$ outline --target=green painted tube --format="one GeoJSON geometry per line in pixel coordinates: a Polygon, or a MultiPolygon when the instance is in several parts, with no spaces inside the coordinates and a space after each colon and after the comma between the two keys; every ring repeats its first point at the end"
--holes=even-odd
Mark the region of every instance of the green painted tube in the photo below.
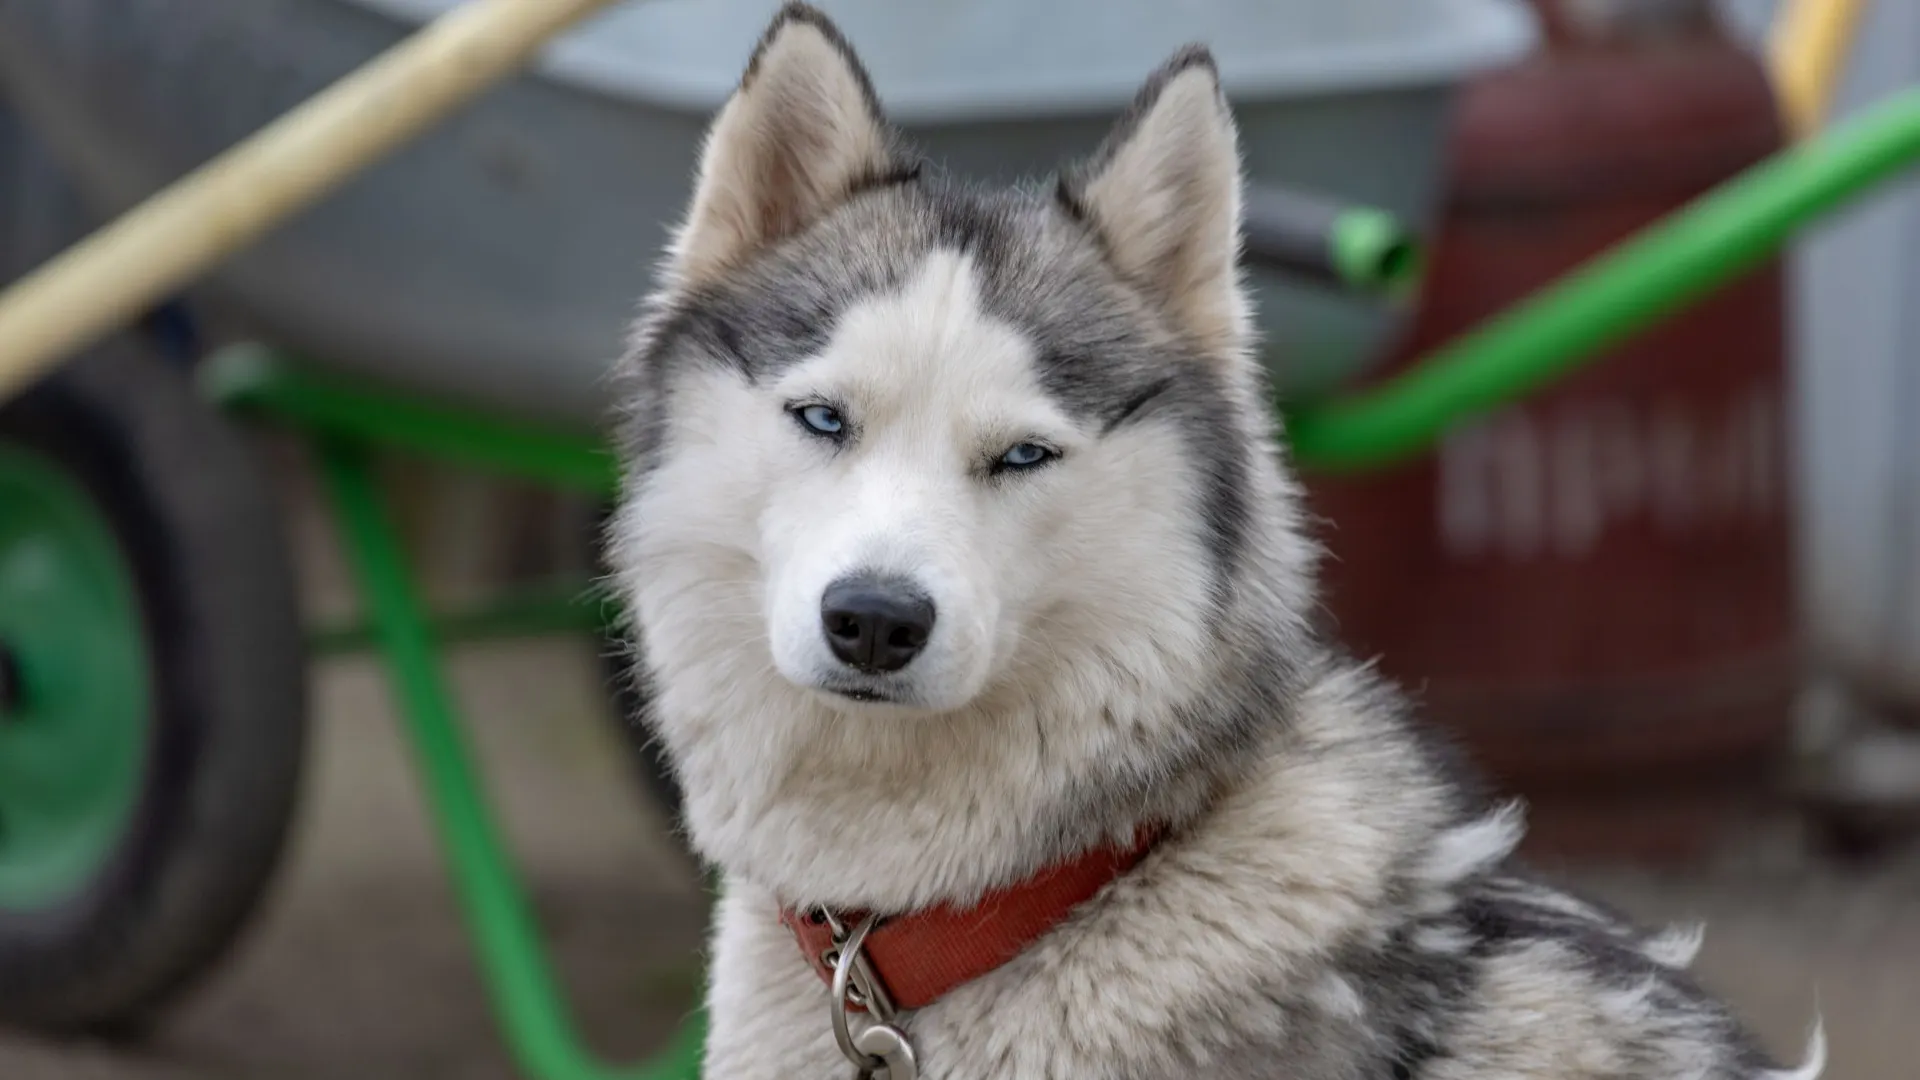
{"type": "Polygon", "coordinates": [[[1353,293],[1396,296],[1409,291],[1419,270],[1418,245],[1396,217],[1376,208],[1348,204],[1311,193],[1255,185],[1246,190],[1243,217],[1244,256],[1249,264],[1295,279],[1353,293]]]}
{"type": "Polygon", "coordinates": [[[1920,89],[1905,91],[1842,128],[1781,153],[1704,196],[1679,213],[1646,229],[1529,300],[1425,358],[1385,386],[1345,399],[1287,409],[1286,428],[1295,459],[1305,466],[1338,473],[1391,465],[1426,449],[1453,424],[1513,400],[1656,323],[1755,266],[1778,250],[1798,228],[1920,158],[1920,89]]]}
{"type": "Polygon", "coordinates": [[[303,365],[281,350],[253,343],[240,343],[221,350],[200,366],[196,376],[203,394],[227,410],[260,413],[318,436],[410,452],[510,474],[553,486],[600,497],[617,490],[618,472],[613,451],[594,435],[553,428],[303,365]]]}
{"type": "Polygon", "coordinates": [[[1419,246],[1398,220],[1384,211],[1368,208],[1353,208],[1342,213],[1334,223],[1329,246],[1341,280],[1355,289],[1396,297],[1411,291],[1417,283],[1421,267],[1419,246]]]}
{"type": "MultiPolygon", "coordinates": [[[[441,647],[482,641],[602,632],[615,621],[613,601],[599,597],[581,583],[550,588],[534,588],[485,601],[467,609],[432,614],[429,629],[433,642],[441,647]]],[[[308,648],[316,656],[332,656],[369,650],[380,646],[380,628],[371,620],[354,618],[323,626],[308,634],[308,648]]]]}
{"type": "Polygon", "coordinates": [[[321,446],[322,473],[342,529],[342,539],[377,631],[399,701],[399,709],[458,895],[473,933],[494,1005],[522,1073],[532,1080],[691,1080],[696,1075],[705,1032],[698,1014],[684,1026],[666,1052],[655,1060],[630,1068],[611,1068],[595,1060],[581,1044],[563,1008],[560,991],[543,950],[535,918],[506,855],[472,759],[459,730],[451,695],[439,668],[429,625],[404,560],[402,546],[383,509],[363,450],[334,440],[321,446]]]}

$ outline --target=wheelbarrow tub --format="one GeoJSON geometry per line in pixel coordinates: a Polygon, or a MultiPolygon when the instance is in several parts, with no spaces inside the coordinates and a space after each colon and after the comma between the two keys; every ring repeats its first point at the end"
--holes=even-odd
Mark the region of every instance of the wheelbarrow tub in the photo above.
{"type": "MultiPolygon", "coordinates": [[[[224,266],[211,285],[262,333],[338,368],[533,418],[594,423],[606,403],[604,378],[665,239],[685,203],[703,128],[730,91],[776,0],[656,0],[617,6],[549,46],[529,72],[496,89],[224,266]]],[[[1240,123],[1249,182],[1300,188],[1383,207],[1420,229],[1434,217],[1447,112],[1462,79],[1520,56],[1533,42],[1533,20],[1515,0],[1207,0],[1116,5],[1098,0],[931,2],[828,0],[823,5],[861,50],[892,118],[937,165],[985,181],[1041,176],[1094,147],[1150,69],[1188,40],[1212,45],[1240,123]]],[[[18,105],[102,209],[123,209],[231,145],[452,6],[457,0],[16,0],[0,9],[0,65],[18,105]]],[[[1306,395],[1354,374],[1379,353],[1396,323],[1393,307],[1258,273],[1254,277],[1270,363],[1285,391],[1306,395]]]]}

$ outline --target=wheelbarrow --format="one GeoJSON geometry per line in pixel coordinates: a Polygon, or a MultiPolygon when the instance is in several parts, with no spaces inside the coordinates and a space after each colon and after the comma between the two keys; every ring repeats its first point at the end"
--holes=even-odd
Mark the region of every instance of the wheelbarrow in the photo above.
{"type": "MultiPolygon", "coordinates": [[[[504,166],[488,172],[485,162],[518,161],[528,168],[558,160],[543,153],[489,157],[500,133],[515,132],[523,147],[570,132],[570,126],[534,107],[546,95],[579,94],[580,124],[642,105],[660,124],[654,135],[676,131],[684,138],[677,151],[654,144],[632,173],[635,192],[669,162],[678,170],[659,201],[638,218],[630,208],[606,220],[631,224],[630,233],[609,228],[631,263],[643,266],[653,240],[680,202],[701,119],[724,91],[724,82],[708,79],[704,98],[693,75],[620,86],[606,66],[594,66],[591,28],[570,53],[556,48],[533,78],[507,87],[464,120],[427,137],[314,215],[338,213],[329,226],[303,235],[315,246],[300,254],[298,225],[274,240],[286,246],[271,258],[263,247],[253,263],[236,263],[225,281],[243,308],[251,296],[277,347],[242,346],[214,356],[198,372],[206,397],[228,410],[312,437],[371,618],[360,637],[378,646],[391,667],[422,776],[509,1040],[525,1072],[547,1078],[614,1075],[584,1053],[573,1036],[539,945],[537,930],[502,849],[459,732],[437,661],[439,646],[464,637],[538,629],[603,630],[611,614],[603,602],[565,602],[431,616],[423,607],[368,468],[371,454],[389,451],[424,454],[607,498],[615,488],[618,470],[594,431],[595,416],[563,392],[535,393],[574,376],[555,373],[570,355],[588,374],[574,386],[590,388],[619,334],[569,354],[558,336],[544,350],[515,337],[477,303],[458,308],[431,293],[435,268],[415,266],[405,283],[368,264],[406,255],[400,247],[358,247],[417,219],[423,228],[444,228],[459,215],[456,195],[471,188],[532,183],[528,173],[504,166]],[[402,304],[365,292],[367,323],[351,327],[356,304],[335,302],[320,316],[303,323],[296,302],[301,287],[329,274],[346,290],[362,267],[384,286],[409,289],[402,304]],[[458,343],[467,332],[476,356],[514,354],[497,369],[462,361],[458,343]],[[407,214],[387,213],[374,194],[384,182],[407,214]],[[435,314],[396,330],[415,313],[414,300],[435,314]],[[408,166],[420,168],[415,188],[401,181],[408,166]],[[486,352],[501,340],[525,351],[486,352]]],[[[1920,157],[1920,95],[1905,96],[1847,129],[1790,151],[1395,379],[1359,397],[1339,397],[1331,389],[1362,368],[1390,329],[1396,306],[1373,285],[1394,281],[1409,263],[1384,221],[1399,220],[1417,233],[1432,215],[1444,105],[1455,83],[1478,68],[1503,61],[1527,45],[1526,27],[1511,5],[1436,0],[1426,5],[1380,0],[1340,5],[1340,12],[1373,12],[1349,26],[1325,15],[1334,7],[1298,0],[1260,8],[1296,42],[1302,27],[1363,28],[1347,40],[1349,53],[1321,42],[1288,56],[1262,81],[1255,63],[1222,55],[1230,91],[1243,118],[1272,114],[1247,126],[1252,180],[1268,195],[1254,204],[1276,208],[1252,221],[1254,263],[1268,268],[1259,285],[1270,317],[1288,308],[1301,313],[1299,337],[1279,336],[1275,354],[1292,362],[1293,351],[1322,357],[1321,384],[1281,382],[1287,397],[1287,436],[1296,460],[1308,468],[1364,470],[1419,452],[1453,423],[1513,399],[1679,308],[1770,255],[1795,229],[1920,157]],[[1348,167],[1347,157],[1386,164],[1396,178],[1364,177],[1348,167]],[[1478,11],[1480,37],[1442,47],[1430,38],[1458,33],[1478,11]],[[1410,27],[1399,54],[1381,50],[1395,30],[1410,27]],[[1263,151],[1262,135],[1302,141],[1263,151]]],[[[56,641],[34,620],[0,623],[7,640],[36,643],[16,655],[69,658],[82,653],[60,641],[115,642],[89,670],[67,677],[65,685],[138,687],[130,702],[103,693],[56,702],[77,735],[70,746],[86,749],[134,743],[135,749],[102,758],[115,763],[110,778],[63,786],[82,807],[60,811],[88,824],[69,833],[95,839],[42,843],[64,853],[59,876],[51,855],[13,895],[0,890],[0,914],[60,912],[65,904],[122,896],[113,889],[129,850],[146,863],[207,858],[208,849],[167,846],[164,832],[155,840],[145,815],[163,727],[182,711],[166,698],[175,671],[166,662],[196,648],[206,653],[187,666],[238,668],[279,684],[283,702],[297,700],[297,664],[286,663],[298,642],[283,553],[263,549],[214,555],[223,567],[250,567],[262,588],[251,605],[234,602],[232,610],[267,613],[250,627],[230,613],[220,639],[165,634],[191,622],[155,623],[168,596],[203,597],[205,578],[143,571],[157,561],[129,544],[145,513],[184,524],[167,535],[191,544],[194,526],[239,545],[242,533],[270,547],[273,529],[259,520],[258,480],[238,464],[222,484],[244,493],[249,509],[222,520],[259,529],[207,529],[190,501],[145,498],[165,482],[138,439],[157,425],[148,410],[163,407],[170,415],[197,417],[181,426],[207,434],[225,429],[182,397],[114,389],[114,380],[85,381],[87,357],[66,390],[49,383],[9,407],[7,416],[53,413],[57,430],[84,430],[79,417],[97,415],[120,449],[96,475],[75,464],[87,456],[30,436],[13,438],[19,460],[32,460],[6,475],[27,477],[0,504],[30,508],[17,532],[74,561],[62,599],[85,621],[56,641]],[[58,407],[39,395],[57,390],[75,403],[58,407]],[[124,512],[114,492],[137,494],[124,512]],[[247,650],[221,661],[213,653],[240,647],[247,650]]],[[[260,63],[260,49],[304,10],[318,28],[333,27],[367,51],[381,47],[380,27],[392,38],[440,6],[424,0],[257,0],[245,5],[201,1],[165,5],[178,19],[199,12],[222,29],[205,40],[239,43],[227,60],[238,65],[244,56],[282,78],[287,100],[260,104],[203,84],[189,100],[216,103],[241,115],[227,130],[147,168],[145,185],[114,191],[141,163],[123,155],[85,186],[110,205],[135,197],[338,73],[333,67],[303,70],[287,61],[260,63]]],[[[992,176],[1032,168],[1032,162],[994,156],[994,148],[1022,145],[1015,136],[1025,121],[1049,125],[1048,137],[1025,144],[1048,165],[1065,149],[1094,139],[1132,86],[1116,78],[1052,98],[1054,112],[1037,118],[986,97],[967,110],[954,103],[953,70],[931,65],[924,53],[875,74],[881,90],[922,143],[992,176]],[[890,80],[911,82],[924,73],[923,95],[893,94],[890,80]],[[984,128],[970,140],[959,137],[971,124],[984,128]]],[[[193,949],[171,949],[158,930],[144,962],[168,973],[165,979],[103,967],[87,974],[108,993],[49,995],[37,1011],[1,996],[19,1017],[79,1026],[109,1022],[151,1007],[215,955],[232,927],[198,930],[193,949]],[[111,991],[136,984],[140,993],[111,991]]],[[[133,79],[117,104],[97,83],[65,100],[80,103],[53,120],[75,125],[49,140],[66,145],[74,163],[166,144],[167,124],[179,125],[192,109],[154,100],[161,81],[133,79]]],[[[110,54],[120,65],[140,50],[89,53],[88,23],[101,24],[106,0],[70,0],[22,5],[0,8],[0,36],[34,43],[31,59],[14,64],[9,78],[83,78],[110,54]]],[[[258,887],[285,817],[297,756],[284,748],[297,737],[300,709],[293,703],[280,711],[247,714],[252,725],[281,731],[278,751],[255,749],[279,769],[244,789],[203,780],[224,797],[250,798],[271,827],[254,829],[243,846],[254,863],[227,878],[223,891],[208,889],[236,926],[258,887]]],[[[679,28],[681,43],[732,34],[730,50],[699,53],[732,77],[767,6],[662,4],[616,11],[642,30],[679,28]],[[708,7],[731,12],[730,20],[698,21],[708,7]]],[[[567,245],[589,243],[598,229],[566,232],[566,199],[549,212],[563,244],[540,240],[539,230],[506,234],[534,247],[503,243],[491,255],[526,272],[553,253],[558,266],[577,256],[567,245]]],[[[833,13],[877,57],[890,53],[885,27],[902,28],[894,5],[848,3],[833,13]]],[[[13,713],[34,719],[45,706],[47,678],[15,659],[13,713]]],[[[697,1023],[658,1062],[627,1075],[679,1075],[690,1072],[698,1044],[697,1023]]],[[[1156,56],[1188,37],[1205,35],[1191,10],[1160,30],[1180,37],[1139,46],[1140,54],[1156,56]]],[[[240,461],[239,451],[211,433],[193,440],[194,460],[240,461]]],[[[481,252],[457,248],[465,265],[439,267],[450,283],[482,272],[481,252]]],[[[522,296],[510,278],[466,297],[518,302],[522,296]]],[[[173,19],[138,28],[142,45],[160,41],[173,19]]],[[[1223,24],[1215,38],[1251,41],[1245,24],[1223,24]]],[[[644,282],[628,272],[617,294],[627,303],[644,282]]],[[[963,19],[937,40],[943,50],[963,40],[963,19]]],[[[6,789],[9,745],[0,741],[0,794],[6,789]]],[[[44,597],[24,596],[0,612],[28,610],[21,601],[46,603],[44,597]]],[[[195,71],[216,72],[220,66],[203,57],[190,62],[195,71]]],[[[521,279],[535,301],[556,295],[521,279]]],[[[175,41],[164,55],[194,57],[175,41]]],[[[342,50],[336,62],[342,71],[354,58],[342,50]]],[[[264,691],[249,701],[256,707],[272,698],[264,691]]],[[[585,322],[608,316],[571,311],[585,322]]],[[[8,990],[6,971],[0,970],[0,996],[8,990]]],[[[145,926],[164,925],[148,913],[145,926]]]]}

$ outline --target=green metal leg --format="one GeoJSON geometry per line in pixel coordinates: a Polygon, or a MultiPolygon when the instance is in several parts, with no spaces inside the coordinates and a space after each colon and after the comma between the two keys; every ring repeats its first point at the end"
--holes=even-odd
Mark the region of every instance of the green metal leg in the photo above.
{"type": "MultiPolygon", "coordinates": [[[[615,624],[611,602],[594,595],[591,590],[575,582],[561,587],[531,588],[498,596],[465,610],[430,612],[429,634],[435,643],[442,647],[480,641],[558,635],[605,634],[615,624]]],[[[309,633],[309,650],[322,657],[379,648],[380,640],[377,625],[365,617],[319,628],[309,633]]]]}
{"type": "Polygon", "coordinates": [[[400,713],[476,944],[494,1005],[521,1071],[535,1080],[676,1080],[697,1075],[705,1028],[698,1014],[685,1025],[668,1051],[656,1061],[626,1069],[613,1069],[591,1058],[572,1028],[541,945],[535,920],[504,851],[468,751],[455,722],[455,710],[437,663],[434,643],[398,539],[387,518],[364,450],[330,441],[321,446],[321,468],[343,532],[344,545],[370,613],[399,698],[400,713]]]}

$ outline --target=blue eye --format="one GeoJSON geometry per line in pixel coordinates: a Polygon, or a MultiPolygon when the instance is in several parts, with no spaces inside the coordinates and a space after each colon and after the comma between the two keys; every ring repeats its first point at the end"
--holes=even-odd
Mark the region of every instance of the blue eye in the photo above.
{"type": "Polygon", "coordinates": [[[999,465],[1004,468],[1019,469],[1031,468],[1041,464],[1055,456],[1054,451],[1037,443],[1026,442],[1015,445],[1005,452],[999,460],[999,465]]]}
{"type": "Polygon", "coordinates": [[[795,411],[795,415],[806,428],[815,433],[825,436],[837,436],[845,430],[845,421],[837,410],[830,406],[816,403],[803,406],[795,411]]]}

